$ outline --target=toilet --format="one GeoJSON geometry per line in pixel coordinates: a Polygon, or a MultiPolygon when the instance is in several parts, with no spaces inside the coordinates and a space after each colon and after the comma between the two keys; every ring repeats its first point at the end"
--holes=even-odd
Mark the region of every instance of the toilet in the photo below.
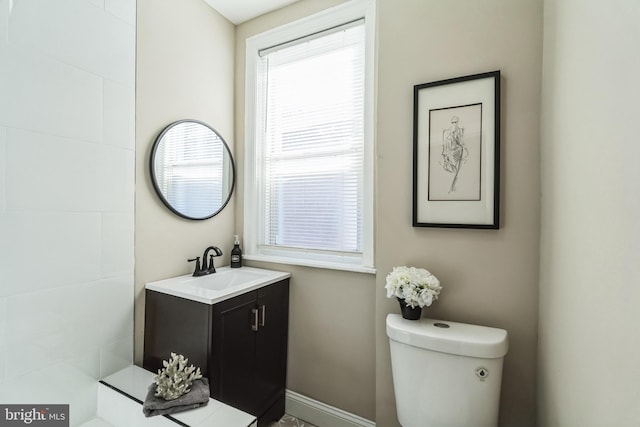
{"type": "Polygon", "coordinates": [[[431,319],[407,320],[396,314],[388,314],[386,321],[386,329],[390,342],[392,372],[398,418],[402,427],[497,427],[498,419],[503,360],[508,348],[507,332],[502,329],[431,319]]]}

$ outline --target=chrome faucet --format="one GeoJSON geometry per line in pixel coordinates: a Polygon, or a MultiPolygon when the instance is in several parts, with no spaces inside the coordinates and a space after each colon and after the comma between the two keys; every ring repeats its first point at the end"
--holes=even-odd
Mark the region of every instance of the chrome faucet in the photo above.
{"type": "Polygon", "coordinates": [[[215,246],[211,246],[206,248],[202,257],[203,258],[202,267],[200,264],[200,256],[193,259],[189,259],[188,262],[196,261],[195,269],[193,275],[195,277],[211,274],[216,272],[214,264],[214,257],[222,256],[223,254],[219,248],[215,246]],[[215,254],[210,254],[208,253],[213,250],[215,254]],[[209,263],[207,263],[207,257],[209,257],[209,263]]]}

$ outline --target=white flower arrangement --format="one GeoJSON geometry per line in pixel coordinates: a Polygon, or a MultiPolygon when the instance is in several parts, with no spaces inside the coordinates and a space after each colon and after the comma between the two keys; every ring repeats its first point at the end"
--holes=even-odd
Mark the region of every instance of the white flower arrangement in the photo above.
{"type": "Polygon", "coordinates": [[[407,305],[413,308],[420,307],[430,306],[438,297],[442,288],[438,278],[425,269],[419,268],[402,266],[400,267],[394,267],[392,272],[387,275],[385,287],[387,291],[387,297],[392,298],[396,297],[405,301],[407,305]]]}

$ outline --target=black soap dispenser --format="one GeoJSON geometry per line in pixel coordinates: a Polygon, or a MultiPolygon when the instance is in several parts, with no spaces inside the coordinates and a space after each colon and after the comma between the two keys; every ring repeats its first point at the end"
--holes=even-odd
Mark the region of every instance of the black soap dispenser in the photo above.
{"type": "Polygon", "coordinates": [[[233,268],[240,268],[242,265],[242,251],[240,247],[239,237],[238,235],[234,235],[234,246],[231,252],[231,262],[230,267],[233,268]]]}

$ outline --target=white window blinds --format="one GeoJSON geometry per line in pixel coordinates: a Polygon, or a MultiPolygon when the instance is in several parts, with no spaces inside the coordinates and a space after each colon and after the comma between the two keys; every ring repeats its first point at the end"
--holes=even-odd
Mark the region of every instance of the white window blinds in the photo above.
{"type": "Polygon", "coordinates": [[[363,169],[364,149],[365,30],[363,19],[324,32],[261,51],[258,63],[258,129],[256,133],[262,195],[260,204],[262,246],[356,254],[362,252],[363,169]]]}

